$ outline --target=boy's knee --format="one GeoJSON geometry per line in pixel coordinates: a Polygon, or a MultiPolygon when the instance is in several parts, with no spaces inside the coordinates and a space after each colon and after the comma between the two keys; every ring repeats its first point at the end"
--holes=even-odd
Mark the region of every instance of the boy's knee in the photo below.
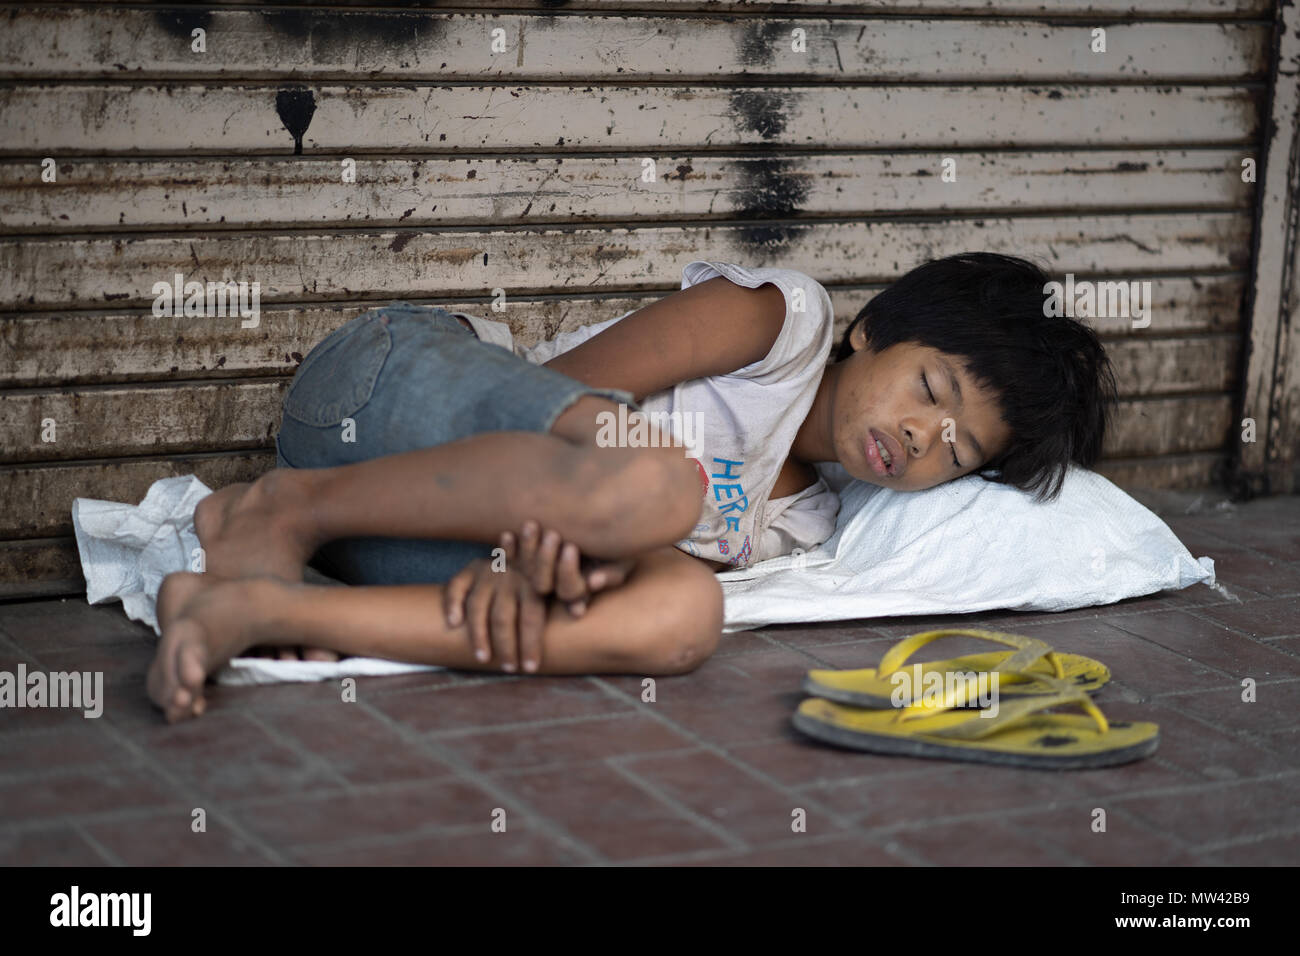
{"type": "Polygon", "coordinates": [[[690,573],[681,575],[669,606],[667,633],[660,635],[654,655],[657,673],[667,675],[685,674],[695,670],[714,653],[719,643],[724,622],[722,589],[711,570],[696,561],[690,573]]]}

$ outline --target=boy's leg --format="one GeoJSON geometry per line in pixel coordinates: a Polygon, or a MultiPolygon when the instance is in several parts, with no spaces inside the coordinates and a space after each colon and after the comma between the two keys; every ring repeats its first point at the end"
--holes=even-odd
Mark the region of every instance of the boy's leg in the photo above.
{"type": "Polygon", "coordinates": [[[685,537],[699,517],[699,486],[695,465],[674,448],[603,448],[575,445],[552,435],[527,432],[490,432],[435,446],[332,468],[276,469],[251,484],[230,486],[202,500],[195,512],[195,528],[205,552],[205,568],[218,577],[272,576],[301,581],[302,568],[321,545],[335,539],[371,536],[462,540],[495,543],[503,530],[517,531],[528,518],[555,530],[589,556],[614,558],[634,556],[685,537]]]}
{"type": "MultiPolygon", "coordinates": [[[[163,637],[148,676],[149,695],[171,721],[202,713],[204,678],[249,646],[310,644],[348,654],[480,670],[500,670],[500,663],[478,663],[470,646],[467,623],[448,628],[442,613],[442,584],[365,587],[319,587],[267,578],[225,580],[182,572],[167,576],[159,595],[158,611],[163,637]]],[[[559,601],[549,608],[539,674],[626,673],[649,675],[683,673],[695,668],[714,651],[724,622],[721,588],[709,568],[672,547],[660,547],[642,556],[625,584],[594,596],[584,616],[574,619],[559,601]]]]}

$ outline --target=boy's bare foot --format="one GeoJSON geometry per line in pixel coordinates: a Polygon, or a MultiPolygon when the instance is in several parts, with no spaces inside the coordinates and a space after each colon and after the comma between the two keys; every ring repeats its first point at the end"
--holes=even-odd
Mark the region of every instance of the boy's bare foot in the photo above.
{"type": "Polygon", "coordinates": [[[147,690],[154,704],[163,710],[168,723],[200,715],[206,706],[203,691],[205,679],[239,653],[265,639],[276,608],[284,606],[291,585],[270,578],[225,580],[198,573],[175,572],[164,578],[157,600],[158,619],[162,634],[147,676],[147,690]]]}
{"type": "Polygon", "coordinates": [[[199,501],[194,514],[195,529],[204,553],[204,571],[217,577],[234,578],[269,576],[296,582],[302,581],[304,567],[318,545],[310,529],[311,510],[305,486],[309,479],[293,469],[274,469],[253,482],[233,484],[217,491],[199,501]]]}

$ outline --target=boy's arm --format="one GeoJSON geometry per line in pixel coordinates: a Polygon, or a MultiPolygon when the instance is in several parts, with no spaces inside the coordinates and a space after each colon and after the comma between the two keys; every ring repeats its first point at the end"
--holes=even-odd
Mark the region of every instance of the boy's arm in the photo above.
{"type": "Polygon", "coordinates": [[[753,290],[719,276],[672,294],[633,313],[574,348],[544,364],[590,386],[622,389],[632,393],[638,402],[650,394],[688,380],[732,372],[762,359],[770,352],[782,328],[786,312],[785,296],[775,284],[767,283],[753,290]]]}

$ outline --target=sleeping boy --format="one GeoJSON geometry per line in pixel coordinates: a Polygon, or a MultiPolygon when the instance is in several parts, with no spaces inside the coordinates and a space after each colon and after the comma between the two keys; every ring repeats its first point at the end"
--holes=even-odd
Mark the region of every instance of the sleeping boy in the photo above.
{"type": "Polygon", "coordinates": [[[171,722],[203,713],[205,679],[236,655],[260,651],[322,661],[357,655],[496,672],[678,674],[697,668],[718,646],[724,605],[715,573],[814,546],[832,536],[839,501],[812,465],[836,461],[855,479],[903,491],[923,490],[974,473],[1049,500],[1057,494],[1071,462],[1088,468],[1099,458],[1117,387],[1100,339],[1084,324],[1044,308],[1048,275],[1022,258],[966,252],[919,265],[874,297],[856,316],[831,357],[834,315],[826,289],[801,272],[696,260],[684,268],[682,289],[647,306],[524,349],[502,322],[401,302],[357,316],[324,339],[302,362],[285,397],[275,468],[253,482],[225,487],[201,501],[194,515],[207,571],[169,574],[157,597],[162,637],[148,676],[149,696],[171,722]],[[633,441],[610,424],[630,414],[700,423],[685,448],[674,434],[633,441]],[[351,587],[304,584],[308,563],[351,587]]]}

